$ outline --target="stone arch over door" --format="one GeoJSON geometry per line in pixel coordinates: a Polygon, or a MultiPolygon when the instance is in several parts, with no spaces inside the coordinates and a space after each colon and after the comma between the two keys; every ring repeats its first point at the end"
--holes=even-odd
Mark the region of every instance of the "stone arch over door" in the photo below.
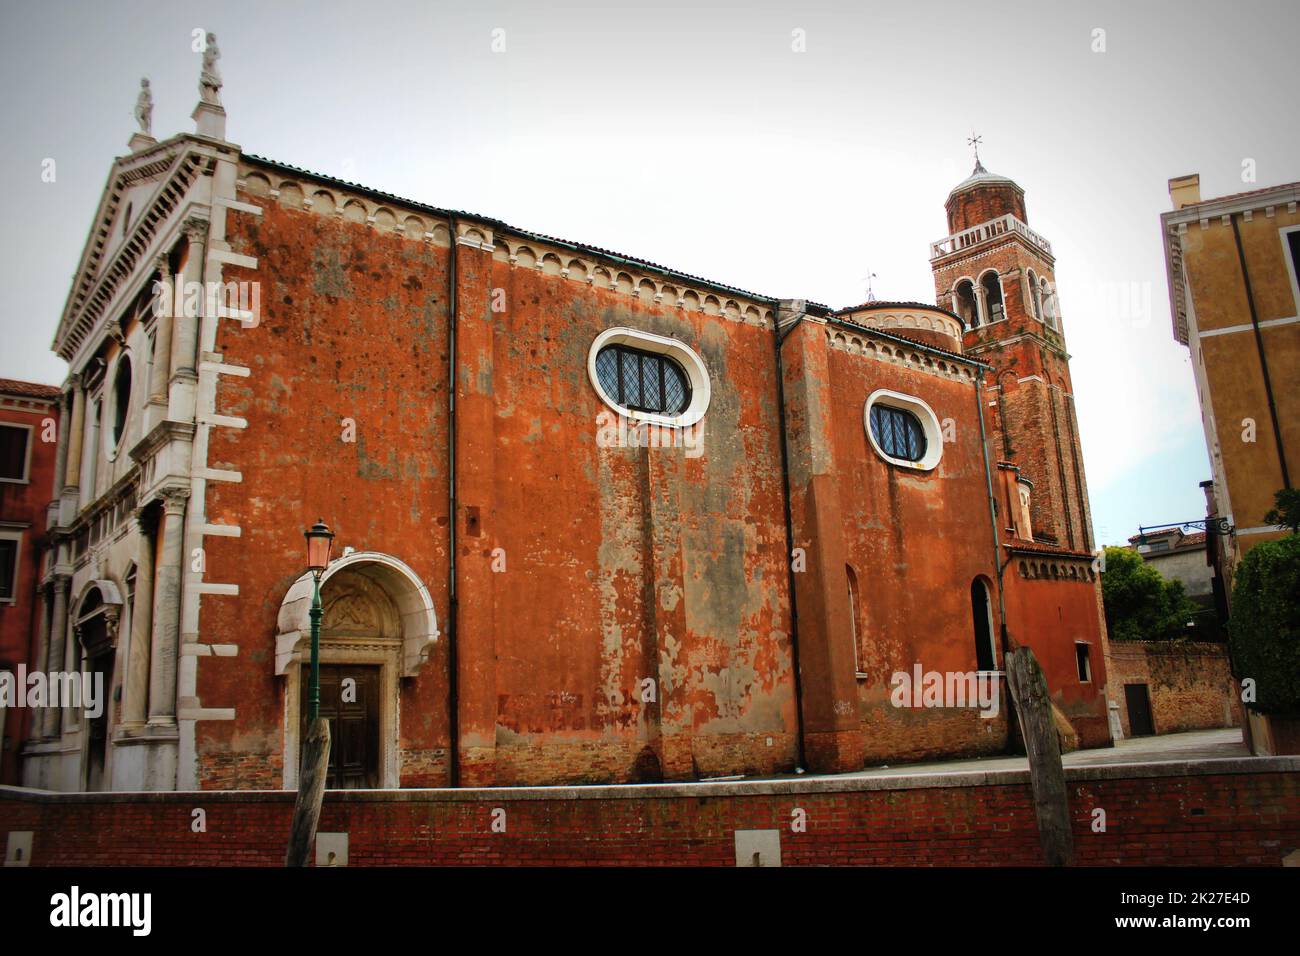
{"type": "MultiPolygon", "coordinates": [[[[417,675],[439,635],[436,614],[427,588],[407,565],[391,555],[374,552],[355,552],[333,562],[321,577],[322,620],[321,641],[321,668],[358,669],[376,677],[378,766],[375,785],[386,788],[399,786],[398,746],[400,678],[417,675]]],[[[297,787],[301,713],[308,688],[302,672],[310,659],[310,610],[313,588],[312,576],[308,572],[292,584],[281,604],[276,639],[276,674],[286,676],[284,723],[284,786],[297,787]]]]}
{"type": "MultiPolygon", "coordinates": [[[[115,718],[112,693],[117,664],[121,615],[124,602],[118,585],[110,579],[97,579],[86,583],[77,600],[72,624],[76,642],[77,655],[70,668],[80,675],[82,699],[77,723],[81,728],[81,789],[85,791],[111,790],[111,732],[115,718]],[[91,702],[88,693],[94,694],[94,709],[86,709],[91,702]],[[83,686],[87,680],[93,682],[90,688],[83,686]]],[[[50,663],[50,670],[62,669],[64,662],[50,663]]]]}

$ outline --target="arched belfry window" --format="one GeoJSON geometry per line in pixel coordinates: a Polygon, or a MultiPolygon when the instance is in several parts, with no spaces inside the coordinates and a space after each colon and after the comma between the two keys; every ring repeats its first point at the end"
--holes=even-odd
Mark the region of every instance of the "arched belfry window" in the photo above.
{"type": "Polygon", "coordinates": [[[1040,282],[1038,278],[1032,270],[1028,270],[1027,275],[1029,294],[1032,310],[1035,318],[1041,322],[1044,320],[1042,299],[1040,282]]]}
{"type": "Polygon", "coordinates": [[[980,281],[984,299],[987,322],[991,323],[999,321],[1006,317],[998,275],[995,271],[989,271],[982,276],[980,281]]]}
{"type": "Polygon", "coordinates": [[[965,327],[969,329],[980,324],[979,313],[974,284],[967,278],[957,284],[954,294],[954,310],[961,318],[965,327]]]}
{"type": "Polygon", "coordinates": [[[596,357],[596,371],[599,382],[609,396],[618,404],[631,410],[672,415],[680,414],[689,404],[691,391],[685,372],[677,362],[665,354],[657,354],[626,345],[607,345],[599,351],[596,357]]]}
{"type": "Polygon", "coordinates": [[[996,657],[994,649],[992,616],[988,589],[982,578],[976,578],[972,581],[970,592],[977,667],[981,671],[996,671],[996,657]]]}

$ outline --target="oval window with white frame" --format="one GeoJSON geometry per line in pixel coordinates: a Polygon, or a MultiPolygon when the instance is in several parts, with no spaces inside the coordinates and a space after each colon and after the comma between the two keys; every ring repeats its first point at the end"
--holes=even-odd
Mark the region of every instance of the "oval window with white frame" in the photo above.
{"type": "Polygon", "coordinates": [[[924,471],[933,470],[938,464],[942,455],[942,434],[939,420],[928,404],[919,398],[884,389],[878,389],[869,395],[864,408],[864,424],[869,440],[877,454],[891,464],[901,467],[924,471]]]}
{"type": "Polygon", "coordinates": [[[591,345],[588,362],[589,378],[602,401],[627,418],[673,427],[688,427],[699,421],[707,410],[711,395],[708,372],[701,357],[693,349],[676,339],[629,328],[616,327],[600,332],[591,345]]]}

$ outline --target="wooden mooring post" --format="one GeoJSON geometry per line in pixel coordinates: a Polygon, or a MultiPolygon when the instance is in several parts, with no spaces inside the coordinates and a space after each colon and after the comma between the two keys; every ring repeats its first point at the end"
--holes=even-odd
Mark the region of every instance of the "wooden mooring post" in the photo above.
{"type": "Polygon", "coordinates": [[[303,747],[298,792],[295,804],[290,837],[285,863],[286,867],[303,867],[307,865],[315,837],[327,779],[331,740],[328,720],[318,717],[311,724],[303,747]]]}
{"type": "Polygon", "coordinates": [[[1068,799],[1058,738],[1045,676],[1031,649],[1023,646],[1005,653],[1005,664],[1009,687],[1028,758],[1037,824],[1046,864],[1053,866],[1069,865],[1074,858],[1068,799]]]}

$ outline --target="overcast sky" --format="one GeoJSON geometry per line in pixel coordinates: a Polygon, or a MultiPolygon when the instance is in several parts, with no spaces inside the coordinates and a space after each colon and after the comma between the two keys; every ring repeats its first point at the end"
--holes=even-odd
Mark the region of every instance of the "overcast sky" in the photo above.
{"type": "Polygon", "coordinates": [[[200,59],[190,46],[193,30],[218,34],[228,138],[252,152],[429,203],[496,216],[522,227],[616,250],[766,295],[801,297],[840,307],[864,301],[869,271],[878,297],[934,302],[927,243],[947,235],[943,200],[973,165],[965,138],[979,131],[983,164],[1025,188],[1030,226],[1052,241],[1098,539],[1119,543],[1143,525],[1200,517],[1209,470],[1187,351],[1172,340],[1158,216],[1169,207],[1167,179],[1196,171],[1205,197],[1300,180],[1300,127],[1293,108],[1300,4],[1289,2],[862,3],[792,2],[735,3],[369,2],[5,2],[0,27],[0,174],[11,187],[0,235],[0,276],[9,295],[0,319],[0,376],[61,383],[67,368],[48,349],[113,156],[125,153],[140,76],[152,80],[156,137],[191,129],[200,59]],[[45,158],[56,159],[56,182],[40,178],[45,158]],[[1257,183],[1241,180],[1245,159],[1254,159],[1257,183]]]}

